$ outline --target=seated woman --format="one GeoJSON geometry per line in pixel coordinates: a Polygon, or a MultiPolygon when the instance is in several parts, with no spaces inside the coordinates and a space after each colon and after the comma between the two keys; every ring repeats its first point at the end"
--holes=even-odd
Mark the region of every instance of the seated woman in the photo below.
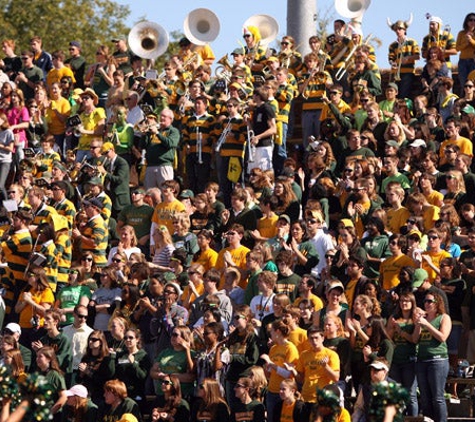
{"type": "Polygon", "coordinates": [[[141,414],[138,406],[136,402],[127,396],[127,389],[124,382],[115,379],[113,380],[107,381],[103,387],[104,395],[104,403],[99,408],[97,421],[100,422],[119,421],[124,413],[129,413],[135,416],[138,420],[142,420],[141,414]]]}
{"type": "Polygon", "coordinates": [[[164,375],[159,380],[159,381],[163,395],[157,395],[152,414],[152,422],[160,422],[164,420],[189,421],[190,415],[189,405],[182,397],[180,382],[176,375],[164,375]]]}

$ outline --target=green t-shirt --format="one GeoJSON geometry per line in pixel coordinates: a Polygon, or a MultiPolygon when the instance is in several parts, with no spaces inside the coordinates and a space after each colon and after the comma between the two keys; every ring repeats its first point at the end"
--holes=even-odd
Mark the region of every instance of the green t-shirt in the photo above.
{"type": "MultiPolygon", "coordinates": [[[[60,309],[74,308],[80,301],[81,297],[85,296],[90,299],[92,295],[90,288],[87,286],[69,286],[69,285],[61,289],[61,290],[57,296],[57,299],[60,303],[60,309]]],[[[74,322],[74,318],[73,313],[65,313],[66,320],[61,322],[62,326],[70,325],[74,322]]]]}

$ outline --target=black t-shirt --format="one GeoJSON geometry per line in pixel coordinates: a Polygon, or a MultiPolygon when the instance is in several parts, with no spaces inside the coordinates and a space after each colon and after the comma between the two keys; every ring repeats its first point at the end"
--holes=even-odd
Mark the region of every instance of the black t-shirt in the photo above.
{"type": "MultiPolygon", "coordinates": [[[[256,136],[263,133],[270,128],[268,121],[275,118],[275,113],[272,107],[268,103],[264,103],[255,109],[253,119],[253,129],[256,136]]],[[[268,137],[259,140],[257,147],[263,147],[272,145],[272,137],[268,137]]]]}

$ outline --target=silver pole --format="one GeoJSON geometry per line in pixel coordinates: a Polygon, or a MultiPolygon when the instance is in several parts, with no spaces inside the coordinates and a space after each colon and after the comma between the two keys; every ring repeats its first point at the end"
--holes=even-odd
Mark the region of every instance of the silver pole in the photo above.
{"type": "Polygon", "coordinates": [[[304,55],[310,52],[308,40],[312,35],[316,35],[316,26],[317,4],[317,0],[287,0],[287,34],[295,38],[299,51],[304,55]]]}

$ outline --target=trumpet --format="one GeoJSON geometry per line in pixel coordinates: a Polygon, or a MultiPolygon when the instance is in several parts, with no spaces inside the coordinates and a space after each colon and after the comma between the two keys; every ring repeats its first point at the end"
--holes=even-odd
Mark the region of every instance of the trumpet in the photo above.
{"type": "Polygon", "coordinates": [[[196,136],[197,150],[198,160],[198,164],[203,164],[202,155],[202,134],[199,130],[199,127],[196,127],[196,136]]]}
{"type": "Polygon", "coordinates": [[[215,152],[218,152],[218,154],[220,150],[231,130],[231,118],[230,118],[225,128],[221,134],[215,147],[215,152]]]}
{"type": "Polygon", "coordinates": [[[247,138],[248,158],[248,162],[252,163],[255,161],[256,147],[256,146],[252,144],[251,140],[255,135],[254,131],[249,128],[249,126],[247,126],[247,138]]]}
{"type": "MultiPolygon", "coordinates": [[[[344,61],[343,64],[338,70],[335,75],[335,80],[340,81],[348,70],[350,63],[353,59],[353,57],[359,46],[360,45],[355,45],[347,57],[344,61]]],[[[368,45],[372,37],[372,34],[369,34],[361,45],[368,45]]]]}

